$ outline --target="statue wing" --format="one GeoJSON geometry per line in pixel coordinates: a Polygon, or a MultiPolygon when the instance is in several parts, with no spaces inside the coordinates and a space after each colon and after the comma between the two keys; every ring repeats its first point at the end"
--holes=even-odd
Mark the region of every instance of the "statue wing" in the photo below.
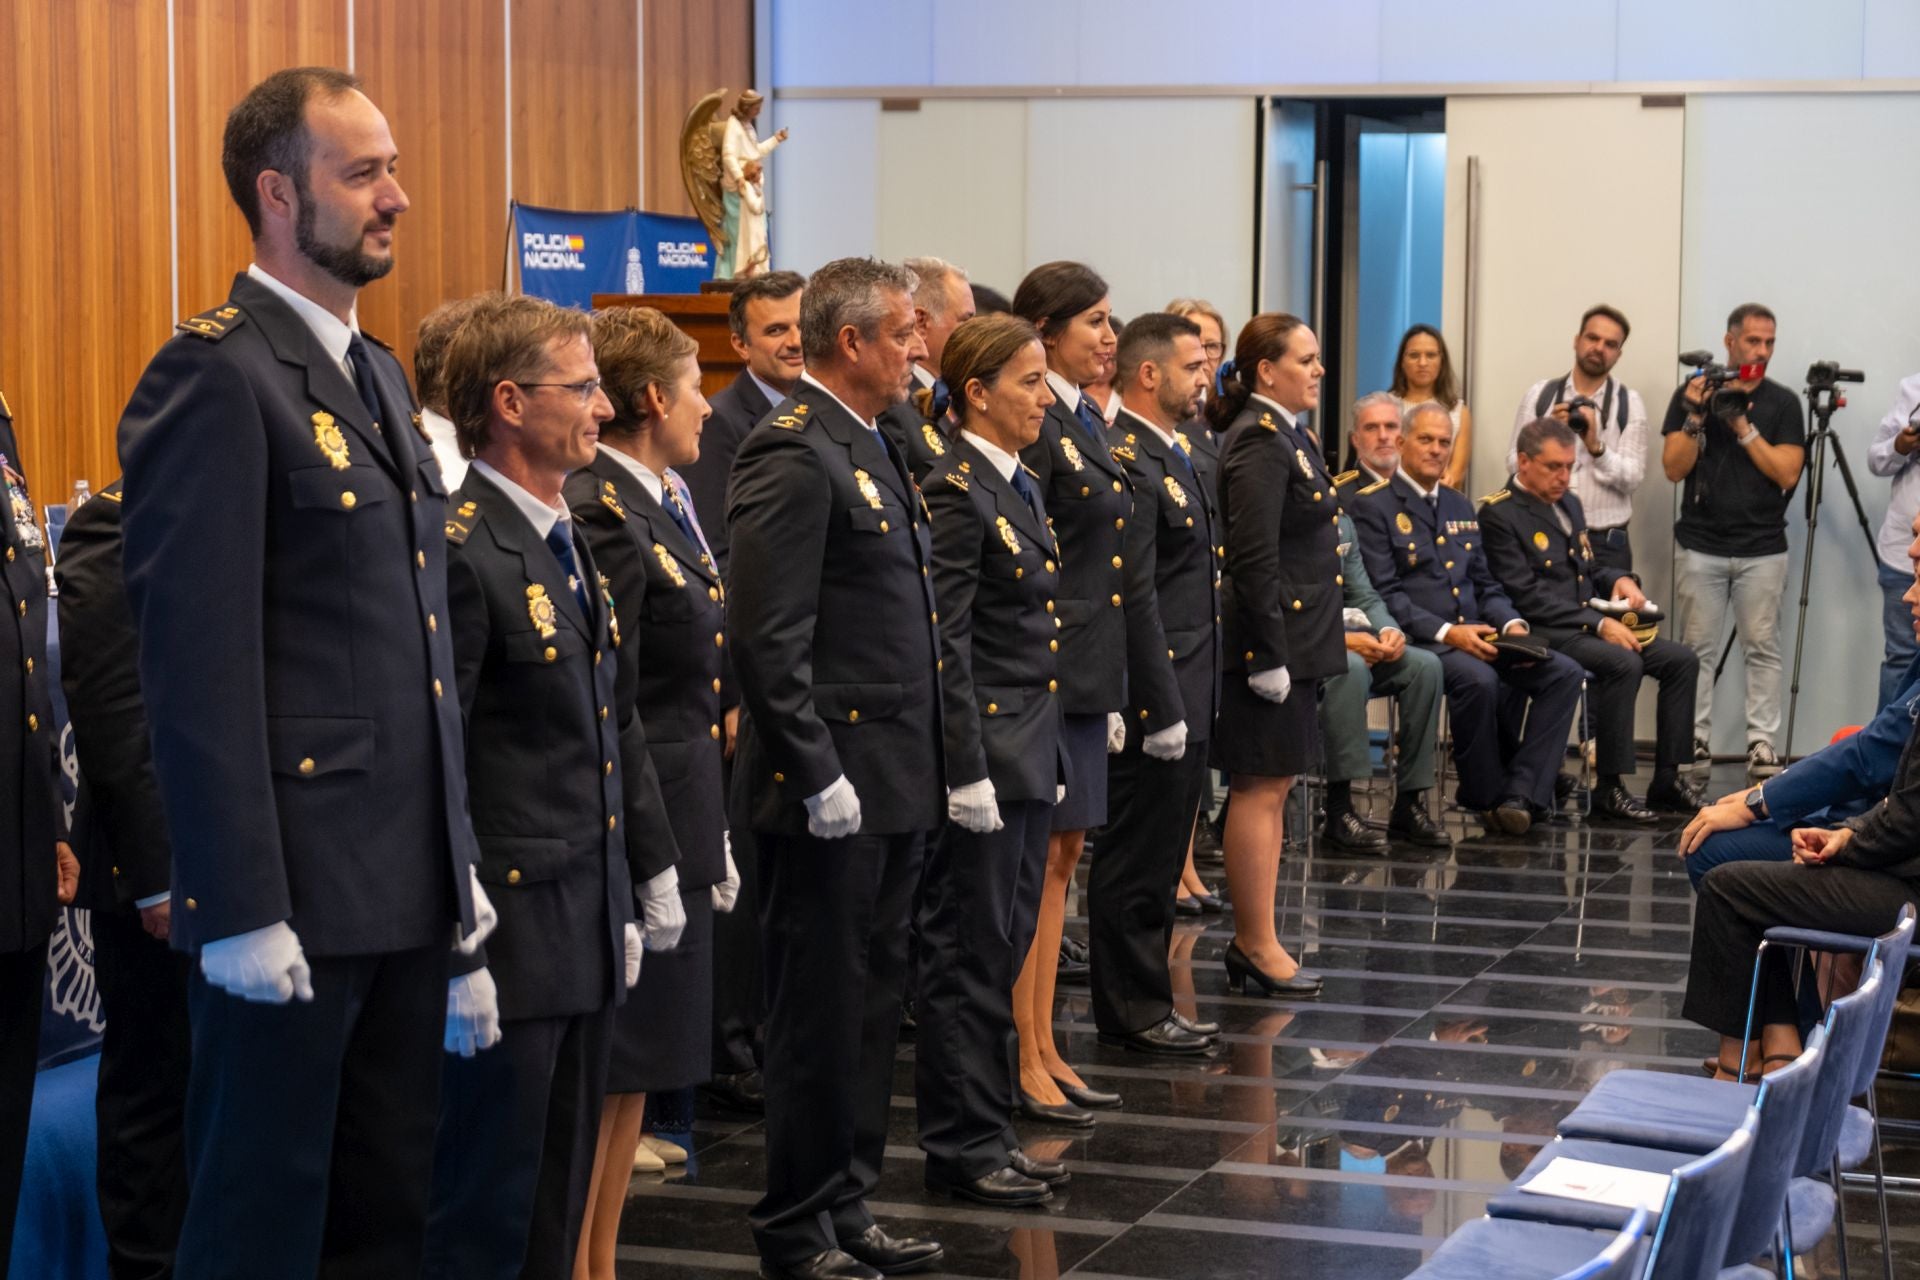
{"type": "Polygon", "coordinates": [[[721,140],[725,122],[720,116],[720,107],[729,91],[722,87],[702,97],[687,114],[680,135],[680,155],[683,180],[690,202],[716,243],[720,241],[725,214],[720,183],[721,161],[721,140]]]}

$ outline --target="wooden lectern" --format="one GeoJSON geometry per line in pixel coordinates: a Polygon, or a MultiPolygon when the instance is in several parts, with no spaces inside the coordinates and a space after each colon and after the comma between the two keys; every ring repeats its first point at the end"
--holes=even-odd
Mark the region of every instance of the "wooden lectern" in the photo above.
{"type": "Polygon", "coordinates": [[[697,294],[594,294],[592,300],[593,309],[642,306],[657,309],[698,343],[697,357],[702,372],[702,390],[709,398],[732,382],[745,365],[730,343],[728,323],[730,292],[719,290],[697,294]]]}

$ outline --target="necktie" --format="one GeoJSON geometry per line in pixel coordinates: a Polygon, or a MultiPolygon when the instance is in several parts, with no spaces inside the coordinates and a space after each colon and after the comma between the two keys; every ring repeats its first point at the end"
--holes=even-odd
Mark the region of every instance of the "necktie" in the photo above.
{"type": "Polygon", "coordinates": [[[1173,452],[1190,476],[1195,476],[1189,451],[1185,445],[1176,437],[1173,442],[1173,452]]]}
{"type": "Polygon", "coordinates": [[[1088,396],[1082,394],[1075,410],[1075,415],[1095,441],[1102,441],[1105,437],[1105,421],[1094,409],[1088,396]]]}
{"type": "Polygon", "coordinates": [[[561,570],[567,577],[575,599],[584,617],[591,624],[593,613],[585,584],[578,569],[571,538],[571,522],[567,520],[556,520],[545,539],[561,570]]]}
{"type": "Polygon", "coordinates": [[[937,377],[932,387],[931,413],[929,416],[937,420],[947,412],[951,402],[950,390],[944,380],[937,377]]]}
{"type": "Polygon", "coordinates": [[[663,486],[667,500],[667,509],[670,516],[691,545],[697,548],[702,548],[704,544],[691,521],[689,513],[678,490],[670,479],[662,478],[666,481],[663,486]]]}
{"type": "Polygon", "coordinates": [[[1045,519],[1039,507],[1035,490],[1023,467],[1017,463],[1011,477],[1012,486],[1044,528],[1045,519]]]}
{"type": "Polygon", "coordinates": [[[359,333],[355,332],[350,341],[347,351],[353,370],[354,380],[360,397],[374,425],[378,429],[382,416],[382,410],[372,374],[372,358],[365,342],[359,333]]]}

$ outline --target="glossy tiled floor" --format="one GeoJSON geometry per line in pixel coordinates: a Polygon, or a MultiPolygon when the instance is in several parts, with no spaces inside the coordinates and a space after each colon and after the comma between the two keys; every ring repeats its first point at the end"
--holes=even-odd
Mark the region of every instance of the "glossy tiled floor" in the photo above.
{"type": "MultiPolygon", "coordinates": [[[[1328,977],[1321,1001],[1302,1004],[1228,995],[1220,959],[1231,929],[1219,916],[1181,922],[1174,944],[1174,974],[1183,1009],[1221,1022],[1221,1047],[1205,1061],[1158,1060],[1097,1045],[1083,988],[1064,987],[1057,1017],[1062,1049],[1094,1086],[1122,1092],[1126,1102],[1084,1138],[1023,1126],[1029,1152],[1068,1161],[1073,1183],[1044,1208],[1004,1213],[934,1197],[923,1191],[912,1094],[912,1046],[901,1047],[888,1160],[874,1209],[889,1230],[938,1237],[948,1247],[942,1274],[984,1277],[1320,1277],[1397,1280],[1520,1169],[1594,1080],[1619,1066],[1693,1072],[1714,1043],[1680,1017],[1692,897],[1673,851],[1678,822],[1647,830],[1555,824],[1518,839],[1484,837],[1476,821],[1449,815],[1457,843],[1449,854],[1397,848],[1388,859],[1342,857],[1290,845],[1278,900],[1283,940],[1328,977]]],[[[758,1126],[703,1113],[685,1170],[635,1178],[622,1227],[621,1278],[735,1276],[757,1268],[744,1213],[759,1194],[763,1140],[758,1126]]],[[[1850,1193],[1849,1255],[1856,1275],[1880,1274],[1871,1198],[1850,1193]]],[[[1920,1276],[1920,1198],[1894,1199],[1895,1273],[1920,1276]]],[[[1893,1085],[1881,1093],[1888,1114],[1920,1116],[1920,1092],[1893,1085]]],[[[1920,1142],[1891,1143],[1888,1172],[1920,1175],[1920,1142]]],[[[1798,1274],[1838,1276],[1831,1238],[1798,1274]]],[[[1710,795],[1738,785],[1738,773],[1723,765],[1710,795]]]]}

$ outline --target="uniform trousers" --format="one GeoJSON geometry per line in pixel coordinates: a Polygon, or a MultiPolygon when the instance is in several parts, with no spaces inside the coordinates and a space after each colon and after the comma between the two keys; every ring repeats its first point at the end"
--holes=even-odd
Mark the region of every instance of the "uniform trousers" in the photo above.
{"type": "Polygon", "coordinates": [[[173,1274],[175,1250],[187,1203],[184,1126],[191,1051],[188,991],[194,960],[144,932],[138,912],[120,909],[92,912],[95,972],[104,1018],[95,1104],[97,1127],[97,1195],[108,1248],[108,1266],[114,1280],[158,1280],[173,1274]]]}
{"type": "Polygon", "coordinates": [[[1638,653],[1590,635],[1561,633],[1550,640],[1555,649],[1576,661],[1591,677],[1587,705],[1595,728],[1597,772],[1624,775],[1635,772],[1634,714],[1641,678],[1648,675],[1658,682],[1655,759],[1657,767],[1676,768],[1691,763],[1694,704],[1700,657],[1688,646],[1659,638],[1646,643],[1638,653]]]}
{"type": "Polygon", "coordinates": [[[768,1012],[765,1051],[767,1192],[749,1214],[761,1258],[778,1266],[792,1265],[860,1233],[874,1223],[864,1201],[878,1181],[886,1141],[911,907],[925,852],[926,834],[859,835],[837,840],[763,832],[756,834],[761,875],[761,916],[768,1012]]]}
{"type": "MultiPolygon", "coordinates": [[[[734,824],[730,835],[733,858],[740,882],[735,908],[731,913],[715,913],[713,925],[714,970],[712,1071],[716,1076],[737,1074],[758,1069],[762,1060],[765,1012],[759,916],[760,872],[752,830],[744,824],[734,824]]],[[[730,762],[726,768],[730,787],[730,762]]]]}
{"type": "Polygon", "coordinates": [[[952,822],[928,859],[916,924],[922,963],[917,1007],[916,1084],[921,1145],[927,1154],[929,1170],[951,1179],[971,1181],[1005,1167],[1009,1151],[1018,1146],[1010,1121],[1018,1102],[1018,1055],[1011,999],[1012,987],[1033,937],[1049,839],[1052,803],[1040,801],[1004,801],[998,807],[1004,825],[998,832],[974,833],[952,822]]]}
{"type": "Polygon", "coordinates": [[[1552,807],[1554,782],[1565,754],[1568,731],[1579,700],[1583,671],[1569,656],[1550,652],[1546,661],[1497,671],[1494,665],[1450,646],[1432,644],[1421,646],[1437,654],[1443,668],[1455,762],[1459,774],[1458,801],[1463,808],[1486,809],[1507,798],[1521,798],[1537,806],[1552,807]]]}
{"type": "Polygon", "coordinates": [[[38,1050],[48,944],[44,941],[22,951],[0,952],[0,1280],[4,1280],[8,1268],[28,1134],[38,1050]]]}
{"type": "MultiPolygon", "coordinates": [[[[1901,906],[1920,899],[1914,883],[1881,872],[1843,866],[1803,866],[1790,862],[1739,862],[1717,866],[1702,881],[1696,904],[1691,959],[1683,1016],[1725,1036],[1741,1037],[1747,1021],[1749,990],[1756,949],[1769,927],[1785,926],[1870,937],[1892,929],[1901,906]]],[[[1754,1009],[1754,1026],[1805,1023],[1792,983],[1793,950],[1769,948],[1754,1009]]]]}
{"type": "Polygon", "coordinates": [[[1351,782],[1371,776],[1366,703],[1374,696],[1396,697],[1399,711],[1396,782],[1399,792],[1422,791],[1434,786],[1437,726],[1443,689],[1442,668],[1437,655],[1416,646],[1408,646],[1400,659],[1368,666],[1358,653],[1347,651],[1347,671],[1322,684],[1319,711],[1328,781],[1351,782]]]}
{"type": "Polygon", "coordinates": [[[597,1144],[615,1010],[611,1002],[588,1014],[506,1021],[499,1043],[468,1058],[445,1054],[423,1276],[430,1280],[570,1280],[597,1144]]]}
{"type": "Polygon", "coordinates": [[[1168,953],[1174,919],[1174,899],[1207,775],[1208,743],[1189,737],[1181,759],[1168,761],[1148,757],[1140,747],[1145,735],[1132,731],[1123,752],[1109,757],[1109,821],[1100,834],[1088,879],[1088,901],[1092,1004],[1098,1031],[1118,1036],[1148,1029],[1163,1021],[1173,1009],[1168,953]]]}
{"type": "Polygon", "coordinates": [[[189,987],[192,1045],[187,1104],[188,1206],[175,1259],[181,1280],[382,1280],[419,1274],[422,1261],[445,1028],[449,947],[438,944],[399,952],[355,957],[308,957],[315,999],[278,1005],[247,1002],[207,983],[195,964],[189,987]]]}

